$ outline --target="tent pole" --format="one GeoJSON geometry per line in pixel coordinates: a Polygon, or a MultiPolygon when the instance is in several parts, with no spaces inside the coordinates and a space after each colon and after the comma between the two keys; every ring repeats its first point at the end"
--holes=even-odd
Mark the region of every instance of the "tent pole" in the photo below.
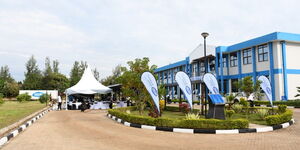
{"type": "Polygon", "coordinates": [[[66,92],[66,103],[65,107],[66,105],[66,110],[68,110],[68,104],[67,106],[68,102],[68,94],[66,92]]]}

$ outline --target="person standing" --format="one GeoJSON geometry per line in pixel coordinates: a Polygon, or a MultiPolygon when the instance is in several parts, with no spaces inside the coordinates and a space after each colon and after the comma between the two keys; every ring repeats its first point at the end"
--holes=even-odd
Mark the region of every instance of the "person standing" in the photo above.
{"type": "Polygon", "coordinates": [[[58,110],[61,110],[62,101],[61,96],[61,94],[59,94],[58,97],[58,110]]]}

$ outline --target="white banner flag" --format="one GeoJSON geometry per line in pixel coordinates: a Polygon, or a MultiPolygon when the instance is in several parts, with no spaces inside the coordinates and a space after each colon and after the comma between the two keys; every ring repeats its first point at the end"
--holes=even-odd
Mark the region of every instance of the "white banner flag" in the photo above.
{"type": "Polygon", "coordinates": [[[260,85],[261,87],[262,88],[271,104],[271,106],[273,106],[272,99],[272,93],[271,86],[270,82],[268,78],[264,76],[261,76],[257,79],[262,82],[261,83],[260,85]]]}
{"type": "Polygon", "coordinates": [[[192,109],[192,97],[191,82],[189,76],[185,73],[181,71],[176,74],[175,79],[178,84],[180,88],[183,92],[186,97],[191,109],[192,109]]]}
{"type": "Polygon", "coordinates": [[[158,92],[157,84],[156,80],[153,75],[149,72],[144,72],[141,77],[141,80],[145,86],[147,90],[150,94],[157,108],[159,113],[160,113],[159,103],[158,92]]]}
{"type": "Polygon", "coordinates": [[[218,83],[216,78],[213,74],[209,73],[206,73],[203,77],[203,82],[204,82],[211,93],[212,94],[219,94],[219,88],[218,83]]]}

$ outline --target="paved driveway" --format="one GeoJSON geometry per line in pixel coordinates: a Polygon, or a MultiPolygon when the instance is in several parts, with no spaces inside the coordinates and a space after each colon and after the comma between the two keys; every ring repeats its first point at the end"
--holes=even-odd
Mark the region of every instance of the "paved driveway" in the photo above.
{"type": "Polygon", "coordinates": [[[90,111],[83,113],[76,111],[53,111],[49,113],[43,118],[38,121],[3,147],[2,150],[103,150],[133,150],[168,149],[186,149],[190,150],[195,149],[223,149],[262,150],[270,149],[287,150],[293,150],[300,149],[300,123],[296,122],[300,119],[300,109],[294,109],[296,123],[289,128],[266,133],[253,133],[230,135],[193,134],[179,133],[156,131],[127,127],[117,123],[106,117],[106,111],[90,111]]]}

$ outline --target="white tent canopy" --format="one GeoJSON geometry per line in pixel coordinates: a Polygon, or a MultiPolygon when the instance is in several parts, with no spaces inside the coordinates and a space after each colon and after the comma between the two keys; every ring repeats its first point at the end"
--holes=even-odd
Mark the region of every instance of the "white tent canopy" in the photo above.
{"type": "Polygon", "coordinates": [[[67,95],[78,94],[94,94],[98,93],[100,94],[104,94],[108,93],[112,91],[111,89],[103,85],[98,81],[95,78],[89,66],[85,69],[85,70],[79,82],[75,85],[69,88],[65,91],[67,95]]]}

